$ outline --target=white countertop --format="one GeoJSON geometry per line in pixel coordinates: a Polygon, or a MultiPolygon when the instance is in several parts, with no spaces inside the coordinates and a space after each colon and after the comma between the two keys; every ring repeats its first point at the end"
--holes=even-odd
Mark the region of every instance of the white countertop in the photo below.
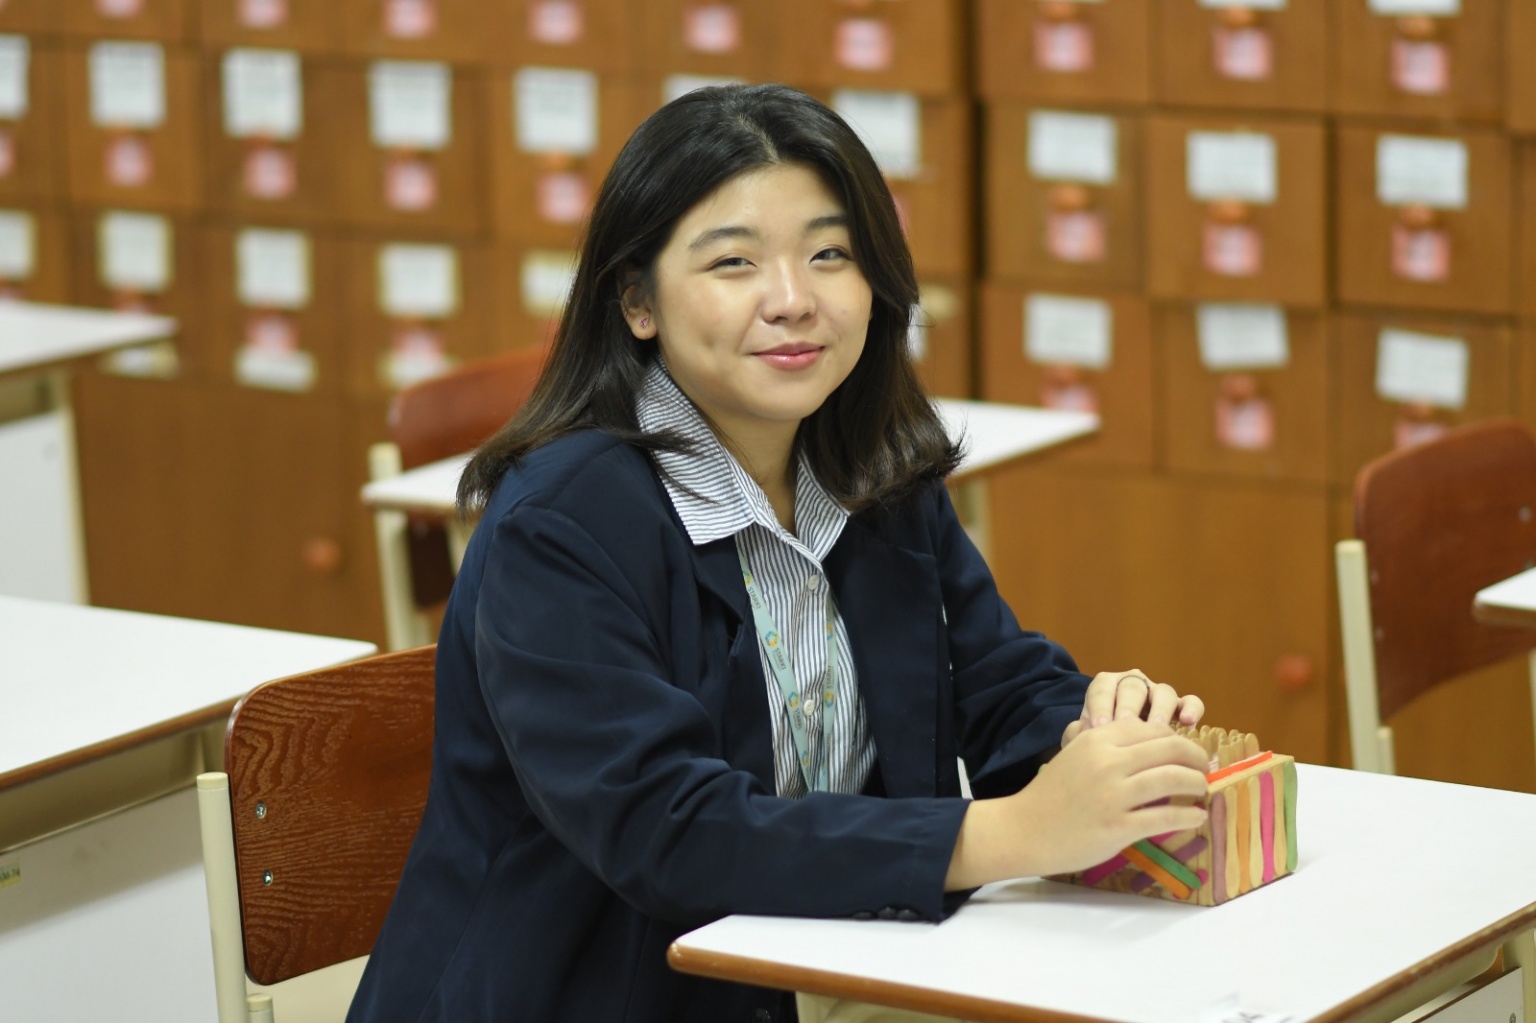
{"type": "Polygon", "coordinates": [[[20,302],[0,301],[0,375],[37,369],[75,359],[101,354],[118,348],[172,336],[177,331],[177,321],[172,318],[148,314],[20,302]]]}

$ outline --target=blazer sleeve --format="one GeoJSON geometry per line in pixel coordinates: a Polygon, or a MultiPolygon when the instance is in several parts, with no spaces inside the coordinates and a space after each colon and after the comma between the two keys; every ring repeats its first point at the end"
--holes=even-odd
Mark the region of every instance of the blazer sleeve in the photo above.
{"type": "Polygon", "coordinates": [[[988,566],[960,523],[945,487],[935,487],[931,514],[933,543],[939,566],[949,645],[959,747],[976,797],[1011,795],[1030,781],[1041,763],[1058,749],[1065,726],[1081,715],[1088,680],[1065,649],[1039,633],[1023,630],[999,594],[988,566]]]}
{"type": "Polygon", "coordinates": [[[868,913],[942,919],[944,878],[966,805],[961,800],[881,798],[820,793],[797,800],[778,798],[751,774],[716,758],[716,724],[696,697],[670,681],[665,622],[677,579],[654,541],[637,536],[618,557],[583,524],[559,509],[523,504],[496,522],[474,620],[480,689],[529,805],[545,828],[611,889],[649,915],[689,926],[735,912],[829,917],[868,913]]]}

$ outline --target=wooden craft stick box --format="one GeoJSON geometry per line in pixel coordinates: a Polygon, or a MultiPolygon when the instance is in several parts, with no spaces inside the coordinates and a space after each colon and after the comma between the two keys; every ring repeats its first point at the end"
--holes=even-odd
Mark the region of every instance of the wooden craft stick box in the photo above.
{"type": "Polygon", "coordinates": [[[1157,836],[1134,844],[1115,857],[1088,870],[1052,879],[1204,906],[1216,906],[1294,872],[1296,865],[1296,773],[1293,757],[1259,750],[1255,736],[1217,729],[1180,730],[1206,747],[1214,766],[1207,776],[1209,818],[1201,828],[1157,836]]]}

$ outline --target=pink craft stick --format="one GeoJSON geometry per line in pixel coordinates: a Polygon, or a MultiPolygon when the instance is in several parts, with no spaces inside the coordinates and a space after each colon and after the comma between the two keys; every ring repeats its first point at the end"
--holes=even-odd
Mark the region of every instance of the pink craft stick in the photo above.
{"type": "Polygon", "coordinates": [[[1092,886],[1096,884],[1128,865],[1128,861],[1122,855],[1118,855],[1084,872],[1081,883],[1092,886]]]}
{"type": "Polygon", "coordinates": [[[1260,778],[1261,800],[1261,829],[1263,861],[1262,879],[1264,883],[1269,883],[1276,878],[1274,852],[1274,816],[1275,812],[1274,783],[1272,772],[1266,771],[1260,778]]]}

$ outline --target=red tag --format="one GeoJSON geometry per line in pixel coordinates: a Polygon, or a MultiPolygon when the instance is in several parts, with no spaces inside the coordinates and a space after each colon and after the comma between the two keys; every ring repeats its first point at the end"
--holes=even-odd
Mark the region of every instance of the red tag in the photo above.
{"type": "Polygon", "coordinates": [[[246,194],[252,197],[267,200],[280,200],[292,197],[296,190],[297,181],[296,164],[294,154],[285,148],[260,142],[246,151],[242,180],[246,194]]]}
{"type": "Polygon", "coordinates": [[[1448,279],[1450,267],[1450,240],[1447,232],[1439,227],[1417,228],[1398,223],[1393,225],[1392,246],[1392,267],[1395,274],[1404,279],[1425,282],[1443,282],[1448,279]]]}
{"type": "Polygon", "coordinates": [[[1107,230],[1103,214],[1094,210],[1051,210],[1047,216],[1046,248],[1055,259],[1071,263],[1086,263],[1102,261],[1107,253],[1107,230]]]}
{"type": "Polygon", "coordinates": [[[1407,415],[1400,415],[1394,426],[1394,447],[1399,449],[1434,440],[1448,432],[1449,428],[1447,424],[1431,419],[1424,419],[1407,415]]]}
{"type": "Polygon", "coordinates": [[[435,167],[426,159],[413,155],[392,155],[385,166],[384,190],[386,204],[393,209],[405,212],[421,212],[435,207],[438,200],[438,181],[435,167]]]}
{"type": "Polygon", "coordinates": [[[1226,224],[1207,221],[1204,228],[1204,264],[1210,272],[1225,276],[1240,277],[1254,276],[1260,271],[1262,264],[1262,239],[1257,229],[1250,224],[1226,224]]]}
{"type": "Polygon", "coordinates": [[[390,37],[404,39],[421,39],[433,35],[438,28],[437,0],[385,0],[383,11],[384,32],[390,37]]]}
{"type": "Polygon", "coordinates": [[[246,319],[245,343],[247,347],[271,355],[285,355],[298,351],[299,343],[297,326],[290,317],[278,312],[264,310],[251,312],[246,319]]]}
{"type": "Polygon", "coordinates": [[[287,23],[289,19],[288,0],[238,0],[237,9],[237,19],[242,27],[252,29],[270,29],[279,27],[287,23]]]}
{"type": "Polygon", "coordinates": [[[16,169],[16,150],[14,134],[9,127],[0,127],[0,178],[10,177],[16,169]]]}
{"type": "Polygon", "coordinates": [[[134,188],[146,186],[153,177],[154,165],[152,152],[147,142],[138,135],[126,134],[113,137],[108,141],[105,151],[105,172],[108,182],[117,187],[134,188]]]}
{"type": "Polygon", "coordinates": [[[577,224],[586,216],[591,203],[591,190],[586,176],[582,172],[547,172],[538,179],[536,187],[537,205],[540,216],[547,221],[560,224],[577,224]]]}
{"type": "MultiPolygon", "coordinates": [[[[22,282],[6,280],[0,282],[0,301],[25,301],[26,295],[22,282]]],[[[3,8],[4,0],[0,0],[0,8],[3,8]]]]}
{"type": "Polygon", "coordinates": [[[684,11],[684,41],[689,48],[699,53],[718,54],[733,52],[739,48],[741,41],[741,28],[740,13],[734,5],[726,3],[700,3],[691,6],[684,11]]]}
{"type": "Polygon", "coordinates": [[[840,21],[835,31],[834,46],[835,59],[843,66],[858,71],[881,71],[889,69],[894,62],[895,50],[894,30],[888,22],[874,18],[847,18],[840,21]]]}
{"type": "Polygon", "coordinates": [[[1080,379],[1054,379],[1048,373],[1041,391],[1041,405],[1054,410],[1080,412],[1098,415],[1099,405],[1096,391],[1089,383],[1080,379]]]}
{"type": "Polygon", "coordinates": [[[1391,75],[1394,85],[1403,92],[1418,95],[1444,95],[1450,87],[1450,57],[1448,48],[1443,42],[1395,38],[1392,43],[1391,56],[1391,75]]]}
{"type": "Polygon", "coordinates": [[[134,292],[116,292],[111,299],[111,307],[119,312],[150,313],[154,312],[153,306],[147,296],[134,292]]]}
{"type": "Polygon", "coordinates": [[[1273,72],[1273,46],[1270,31],[1261,27],[1248,27],[1238,28],[1219,26],[1214,31],[1213,59],[1217,73],[1227,78],[1250,81],[1269,79],[1273,72]]]}
{"type": "Polygon", "coordinates": [[[141,15],[144,10],[144,0],[95,0],[96,11],[101,17],[121,19],[135,17],[141,15]]]}
{"type": "Polygon", "coordinates": [[[1238,450],[1269,450],[1273,445],[1275,432],[1273,406],[1267,398],[1259,395],[1240,400],[1223,395],[1218,397],[1216,407],[1216,432],[1219,443],[1228,448],[1238,450]]]}
{"type": "Polygon", "coordinates": [[[533,0],[528,9],[528,31],[530,38],[537,42],[548,45],[568,45],[578,42],[584,34],[584,18],[580,4],[574,0],[533,0]]]}
{"type": "Polygon", "coordinates": [[[1052,22],[1036,21],[1034,37],[1035,60],[1038,66],[1047,71],[1067,73],[1088,72],[1094,66],[1095,52],[1093,29],[1089,24],[1077,21],[1052,22]]]}

